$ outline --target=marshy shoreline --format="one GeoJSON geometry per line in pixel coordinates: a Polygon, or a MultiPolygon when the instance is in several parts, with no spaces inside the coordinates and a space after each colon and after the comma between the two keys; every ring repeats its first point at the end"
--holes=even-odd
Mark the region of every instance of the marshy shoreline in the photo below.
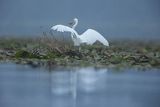
{"type": "Polygon", "coordinates": [[[97,43],[92,46],[82,45],[79,50],[79,47],[74,47],[71,41],[65,41],[63,38],[59,39],[55,39],[54,37],[44,36],[42,37],[32,38],[4,37],[0,37],[0,62],[13,62],[19,64],[26,64],[30,65],[34,67],[45,66],[94,66],[112,68],[160,68],[160,43],[157,41],[146,41],[138,40],[140,41],[125,39],[127,40],[115,40],[112,42],[110,42],[110,47],[105,47],[98,43],[97,43]]]}

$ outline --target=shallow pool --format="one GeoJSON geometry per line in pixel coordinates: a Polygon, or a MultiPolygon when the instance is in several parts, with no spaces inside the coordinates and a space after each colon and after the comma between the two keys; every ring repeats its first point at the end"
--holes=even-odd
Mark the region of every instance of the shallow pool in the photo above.
{"type": "Polygon", "coordinates": [[[27,65],[19,65],[11,63],[1,63],[0,66],[0,107],[160,107],[160,70],[149,70],[143,71],[131,70],[117,71],[109,70],[105,68],[101,69],[92,67],[80,68],[66,68],[54,69],[50,70],[42,68],[33,68],[27,65]]]}

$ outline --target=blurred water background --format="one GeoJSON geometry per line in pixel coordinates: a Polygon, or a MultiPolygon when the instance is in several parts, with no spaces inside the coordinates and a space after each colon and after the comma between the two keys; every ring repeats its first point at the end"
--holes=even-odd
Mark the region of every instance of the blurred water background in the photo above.
{"type": "Polygon", "coordinates": [[[50,70],[42,68],[33,68],[27,65],[19,65],[11,63],[1,63],[0,66],[0,106],[3,107],[45,107],[86,107],[90,106],[95,107],[99,106],[100,107],[107,107],[105,106],[114,107],[146,107],[159,107],[160,105],[159,98],[160,100],[160,71],[155,69],[151,70],[141,71],[134,69],[123,70],[118,72],[110,69],[104,68],[95,68],[91,67],[83,68],[66,68],[56,69],[50,70]]]}

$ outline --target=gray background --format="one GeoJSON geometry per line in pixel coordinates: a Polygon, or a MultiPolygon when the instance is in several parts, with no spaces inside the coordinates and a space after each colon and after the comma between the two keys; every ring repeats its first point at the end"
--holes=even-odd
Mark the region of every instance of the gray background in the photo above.
{"type": "Polygon", "coordinates": [[[86,29],[91,28],[95,29],[105,36],[109,38],[144,38],[155,39],[160,38],[160,0],[0,0],[0,36],[7,35],[11,36],[16,35],[20,36],[25,35],[30,36],[37,35],[42,35],[42,31],[48,31],[52,25],[59,24],[65,24],[65,25],[75,17],[79,18],[79,24],[76,29],[79,33],[83,33],[86,29]]]}

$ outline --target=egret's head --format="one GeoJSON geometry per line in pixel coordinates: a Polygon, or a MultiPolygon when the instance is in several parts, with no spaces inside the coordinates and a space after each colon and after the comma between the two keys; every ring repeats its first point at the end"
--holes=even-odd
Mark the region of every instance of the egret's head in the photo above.
{"type": "Polygon", "coordinates": [[[78,24],[78,19],[76,18],[73,19],[74,22],[70,24],[71,26],[71,28],[75,29],[75,28],[78,24]]]}
{"type": "Polygon", "coordinates": [[[78,19],[76,18],[72,19],[75,21],[73,22],[78,22],[78,19]]]}

